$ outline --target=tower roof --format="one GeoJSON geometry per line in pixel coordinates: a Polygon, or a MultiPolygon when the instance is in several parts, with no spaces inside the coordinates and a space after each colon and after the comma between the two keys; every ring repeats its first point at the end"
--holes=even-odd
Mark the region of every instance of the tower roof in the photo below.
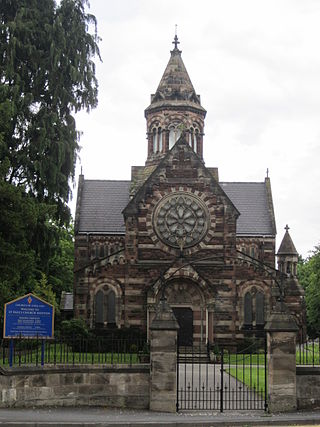
{"type": "Polygon", "coordinates": [[[189,76],[181,56],[181,52],[177,46],[179,42],[176,35],[173,42],[174,44],[174,48],[171,52],[171,56],[155,94],[151,95],[151,103],[145,112],[148,112],[155,109],[172,106],[177,107],[185,106],[192,107],[203,112],[205,115],[206,111],[201,105],[200,100],[200,96],[196,94],[195,90],[189,76]]]}
{"type": "Polygon", "coordinates": [[[288,230],[289,230],[289,228],[287,224],[285,228],[286,231],[282,241],[279,248],[277,255],[298,255],[298,253],[294,245],[288,230]]]}

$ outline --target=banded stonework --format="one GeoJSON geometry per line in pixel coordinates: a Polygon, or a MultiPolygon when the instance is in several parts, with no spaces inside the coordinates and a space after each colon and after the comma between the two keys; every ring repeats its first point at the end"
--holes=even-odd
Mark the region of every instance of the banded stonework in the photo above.
{"type": "Polygon", "coordinates": [[[74,316],[84,318],[90,327],[111,328],[138,327],[148,335],[163,291],[180,324],[180,335],[186,343],[209,341],[226,345],[244,339],[249,331],[261,330],[279,295],[284,293],[284,302],[300,326],[304,320],[303,291],[297,280],[295,268],[296,256],[287,236],[278,257],[280,269],[275,269],[276,259],[275,243],[276,233],[270,178],[260,182],[221,182],[217,167],[206,167],[203,158],[204,119],[206,113],[194,89],[181,57],[181,51],[175,47],[158,88],[145,112],[147,123],[148,153],[145,166],[133,166],[131,181],[86,180],[82,174],[79,181],[75,227],[75,265],[74,316]]]}

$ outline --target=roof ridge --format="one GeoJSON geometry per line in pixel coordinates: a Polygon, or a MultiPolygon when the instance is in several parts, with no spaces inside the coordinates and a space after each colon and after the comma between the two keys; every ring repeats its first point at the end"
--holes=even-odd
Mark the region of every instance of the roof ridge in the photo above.
{"type": "Polygon", "coordinates": [[[130,178],[129,180],[125,180],[109,179],[84,179],[85,182],[89,182],[87,181],[94,182],[131,182],[130,178]]]}
{"type": "Polygon", "coordinates": [[[265,184],[265,181],[221,181],[218,183],[223,184],[253,184],[265,184]]]}

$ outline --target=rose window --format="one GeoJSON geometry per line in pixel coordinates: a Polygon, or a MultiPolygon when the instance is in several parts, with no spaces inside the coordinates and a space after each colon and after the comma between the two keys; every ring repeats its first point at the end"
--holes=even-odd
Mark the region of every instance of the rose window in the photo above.
{"type": "Polygon", "coordinates": [[[199,242],[205,236],[207,229],[208,213],[205,204],[197,197],[183,193],[176,193],[166,197],[160,201],[155,210],[154,217],[154,224],[157,235],[163,241],[171,246],[182,248],[192,246],[199,242]]]}

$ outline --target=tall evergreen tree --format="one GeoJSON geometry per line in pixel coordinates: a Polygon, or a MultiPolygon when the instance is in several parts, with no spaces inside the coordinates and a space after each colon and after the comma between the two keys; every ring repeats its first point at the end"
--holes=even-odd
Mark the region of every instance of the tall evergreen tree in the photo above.
{"type": "Polygon", "coordinates": [[[67,205],[70,195],[70,185],[74,175],[78,149],[79,136],[73,114],[82,109],[89,111],[97,105],[97,81],[95,75],[94,57],[99,56],[95,17],[87,12],[87,0],[63,0],[58,4],[53,0],[0,0],[0,304],[14,296],[32,290],[32,284],[40,280],[43,274],[52,276],[49,258],[56,260],[55,252],[59,245],[59,226],[69,223],[70,213],[67,205]]]}
{"type": "Polygon", "coordinates": [[[86,0],[62,0],[59,6],[52,0],[0,0],[0,9],[1,29],[0,36],[0,133],[2,137],[0,148],[0,159],[7,162],[7,171],[3,177],[8,183],[24,187],[26,191],[38,199],[55,205],[57,218],[64,221],[67,217],[66,203],[70,194],[70,178],[74,177],[79,135],[77,131],[73,114],[83,108],[89,110],[97,105],[97,81],[95,75],[94,55],[99,55],[97,43],[98,37],[95,31],[95,18],[85,12],[86,0]],[[89,28],[94,28],[94,33],[90,35],[89,28]]]}
{"type": "Polygon", "coordinates": [[[309,257],[305,260],[300,260],[298,267],[298,278],[305,290],[305,295],[307,310],[307,321],[308,331],[311,335],[316,334],[318,337],[320,333],[320,244],[314,248],[314,249],[309,257]]]}

